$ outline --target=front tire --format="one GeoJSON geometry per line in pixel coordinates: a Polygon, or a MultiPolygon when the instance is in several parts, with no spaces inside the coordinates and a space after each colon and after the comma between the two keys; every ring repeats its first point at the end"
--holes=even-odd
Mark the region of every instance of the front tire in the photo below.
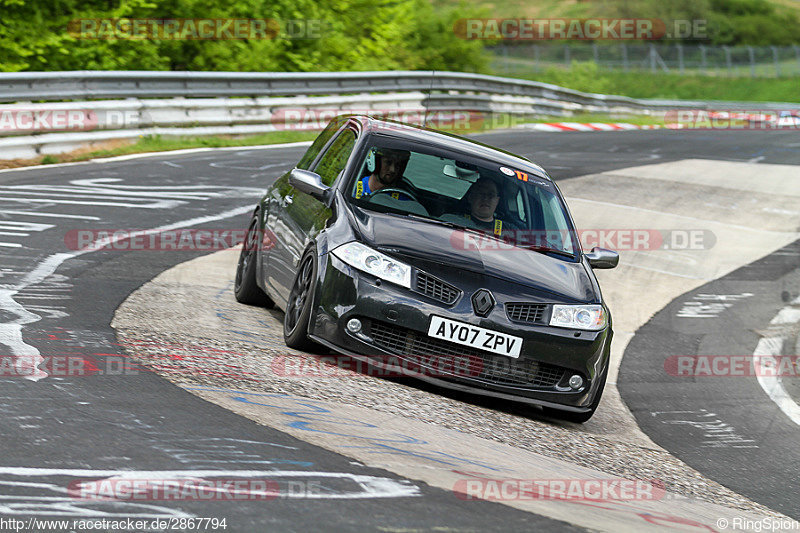
{"type": "Polygon", "coordinates": [[[259,242],[258,219],[256,215],[251,221],[240,252],[234,286],[234,292],[236,300],[241,303],[266,307],[272,307],[275,303],[258,286],[256,281],[257,259],[257,254],[259,242]]]}
{"type": "Polygon", "coordinates": [[[302,257],[299,266],[288,300],[284,320],[284,339],[287,346],[300,350],[308,351],[315,348],[316,344],[308,338],[308,328],[317,275],[317,262],[314,248],[307,250],[302,257]]]}

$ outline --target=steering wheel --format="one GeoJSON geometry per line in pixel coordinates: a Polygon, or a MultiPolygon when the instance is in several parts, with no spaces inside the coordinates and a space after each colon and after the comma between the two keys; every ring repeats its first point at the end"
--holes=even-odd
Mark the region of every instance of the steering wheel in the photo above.
{"type": "Polygon", "coordinates": [[[406,195],[416,202],[416,203],[421,204],[421,203],[415,195],[409,191],[408,191],[393,187],[389,187],[387,188],[383,188],[372,193],[372,197],[378,194],[387,194],[395,192],[406,195]]]}

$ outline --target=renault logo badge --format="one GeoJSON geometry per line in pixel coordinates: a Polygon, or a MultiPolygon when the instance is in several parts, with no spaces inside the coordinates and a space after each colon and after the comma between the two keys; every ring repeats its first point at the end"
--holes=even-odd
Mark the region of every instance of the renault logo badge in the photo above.
{"type": "Polygon", "coordinates": [[[495,305],[495,301],[490,291],[484,289],[480,289],[474,293],[471,299],[474,311],[479,316],[483,317],[487,316],[494,306],[495,305]]]}

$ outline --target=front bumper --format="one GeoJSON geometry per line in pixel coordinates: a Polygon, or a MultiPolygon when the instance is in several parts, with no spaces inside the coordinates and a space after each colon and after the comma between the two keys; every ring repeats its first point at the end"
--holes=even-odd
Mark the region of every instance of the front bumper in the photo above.
{"type": "Polygon", "coordinates": [[[481,278],[479,283],[491,290],[497,301],[493,310],[484,318],[475,315],[469,296],[473,283],[466,279],[463,296],[450,306],[408,289],[402,288],[351,268],[329,253],[320,257],[319,278],[309,332],[314,339],[335,350],[367,362],[379,363],[389,356],[414,361],[414,367],[422,370],[416,377],[441,386],[462,391],[578,412],[587,411],[597,393],[603,374],[607,371],[612,333],[610,326],[598,332],[590,332],[551,327],[545,324],[523,324],[511,322],[504,309],[505,301],[520,301],[519,287],[495,279],[481,278]],[[427,333],[432,314],[524,338],[520,357],[515,359],[428,337],[427,333]],[[466,356],[472,365],[465,372],[463,367],[456,373],[419,364],[428,355],[457,357],[466,356]],[[349,332],[345,324],[352,318],[358,318],[363,326],[359,333],[349,332]],[[583,385],[575,391],[568,384],[569,377],[576,374],[583,378],[583,385]]]}

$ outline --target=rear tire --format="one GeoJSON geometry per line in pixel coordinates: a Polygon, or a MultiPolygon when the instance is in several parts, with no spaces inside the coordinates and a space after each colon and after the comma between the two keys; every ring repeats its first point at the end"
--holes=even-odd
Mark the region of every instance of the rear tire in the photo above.
{"type": "Polygon", "coordinates": [[[284,339],[287,346],[300,350],[310,351],[318,346],[308,338],[308,326],[310,319],[312,303],[316,284],[317,270],[316,252],[311,248],[305,252],[300,261],[298,270],[288,299],[284,321],[284,339]]]}
{"type": "Polygon", "coordinates": [[[543,407],[544,413],[548,416],[566,421],[577,423],[584,423],[591,419],[599,405],[605,385],[608,372],[608,370],[606,370],[594,399],[590,406],[590,411],[579,413],[561,410],[547,407],[543,407]]]}
{"type": "Polygon", "coordinates": [[[272,307],[275,303],[258,286],[256,280],[257,263],[259,243],[258,219],[256,215],[251,221],[240,252],[234,287],[234,292],[236,300],[241,303],[266,307],[272,307]]]}

